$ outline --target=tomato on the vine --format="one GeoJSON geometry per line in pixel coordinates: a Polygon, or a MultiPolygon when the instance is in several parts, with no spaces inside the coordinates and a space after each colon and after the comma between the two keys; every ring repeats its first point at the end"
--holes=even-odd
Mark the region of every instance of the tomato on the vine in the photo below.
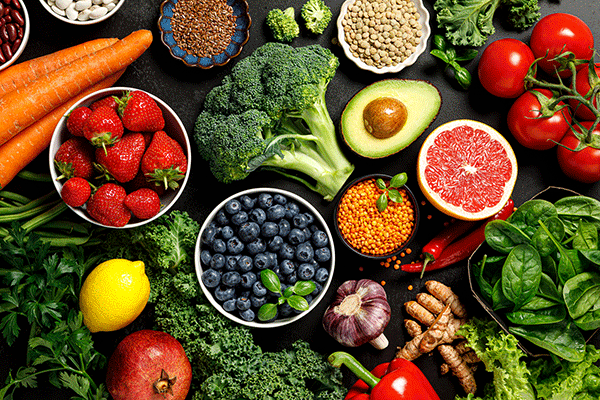
{"type": "MultiPolygon", "coordinates": [[[[559,68],[559,62],[549,60],[567,51],[572,52],[576,59],[581,59],[586,60],[591,58],[594,50],[594,41],[592,32],[588,25],[579,18],[573,15],[565,13],[554,13],[546,16],[539,20],[534,27],[530,39],[530,46],[536,59],[541,57],[545,57],[539,61],[538,65],[542,70],[551,75],[555,76],[555,68],[559,68]]],[[[568,77],[571,75],[568,69],[559,72],[559,76],[564,77],[568,77]]],[[[584,67],[579,65],[578,68],[584,67]]]]}
{"type": "Polygon", "coordinates": [[[519,40],[511,38],[506,38],[497,40],[489,44],[483,52],[479,61],[478,68],[478,77],[483,87],[491,94],[503,98],[515,98],[525,92],[525,88],[524,79],[528,72],[530,66],[533,62],[535,58],[531,50],[526,44],[519,40]]]}
{"type": "MultiPolygon", "coordinates": [[[[582,141],[571,130],[565,134],[557,149],[557,156],[559,165],[562,171],[569,177],[575,180],[585,183],[592,183],[600,181],[600,149],[589,145],[581,148],[582,141]]],[[[596,127],[592,132],[588,141],[596,146],[600,147],[600,128],[596,127]]],[[[593,121],[584,121],[580,123],[585,129],[589,130],[593,124],[593,121]]],[[[574,127],[578,134],[584,135],[578,125],[574,127]]]]}
{"type": "MultiPolygon", "coordinates": [[[[581,95],[585,97],[586,95],[592,88],[600,86],[600,79],[598,78],[600,75],[600,63],[596,63],[594,69],[596,75],[590,74],[589,64],[577,72],[575,80],[576,91],[581,95]]],[[[570,99],[569,102],[570,106],[575,110],[575,115],[582,120],[594,120],[597,118],[588,107],[584,105],[580,105],[579,101],[575,99],[570,99]]],[[[599,103],[600,93],[599,91],[592,100],[594,107],[598,107],[599,103]]]]}
{"type": "Polygon", "coordinates": [[[507,117],[508,127],[515,138],[520,144],[528,148],[538,150],[546,150],[555,146],[563,137],[570,128],[571,120],[571,112],[564,102],[560,101],[555,107],[551,104],[555,101],[552,101],[553,93],[547,89],[535,89],[524,93],[516,99],[509,110],[507,117]]]}

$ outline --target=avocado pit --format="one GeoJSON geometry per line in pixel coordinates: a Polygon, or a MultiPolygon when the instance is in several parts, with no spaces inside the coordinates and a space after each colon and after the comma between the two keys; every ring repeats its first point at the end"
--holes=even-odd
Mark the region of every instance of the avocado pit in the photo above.
{"type": "Polygon", "coordinates": [[[385,96],[376,98],[367,104],[363,111],[363,122],[367,132],[376,138],[381,139],[386,139],[392,137],[402,129],[406,122],[408,113],[405,105],[399,100],[393,97],[385,96]]]}

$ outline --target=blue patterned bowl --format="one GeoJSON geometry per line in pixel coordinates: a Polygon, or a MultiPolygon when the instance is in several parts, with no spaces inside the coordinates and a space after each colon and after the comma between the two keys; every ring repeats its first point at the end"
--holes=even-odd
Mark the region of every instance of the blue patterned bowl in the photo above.
{"type": "Polygon", "coordinates": [[[232,7],[235,20],[235,32],[232,37],[230,43],[222,53],[205,57],[199,57],[186,51],[179,46],[173,34],[173,30],[171,24],[175,4],[180,0],[165,0],[161,5],[161,13],[158,22],[159,29],[161,33],[161,41],[168,47],[170,52],[173,57],[182,61],[188,66],[208,69],[217,66],[222,66],[238,55],[249,38],[249,29],[251,25],[251,20],[248,9],[248,4],[246,0],[227,0],[227,4],[232,7]]]}

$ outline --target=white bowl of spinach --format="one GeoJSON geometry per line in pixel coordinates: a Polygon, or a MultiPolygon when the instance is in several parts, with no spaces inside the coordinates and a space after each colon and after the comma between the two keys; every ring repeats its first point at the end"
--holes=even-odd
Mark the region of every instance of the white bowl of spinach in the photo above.
{"type": "Polygon", "coordinates": [[[495,221],[486,225],[486,240],[469,260],[469,280],[475,297],[503,328],[520,339],[521,348],[530,355],[549,352],[569,361],[581,361],[585,353],[586,343],[600,327],[600,201],[562,188],[551,187],[522,204],[506,221],[495,221]]]}

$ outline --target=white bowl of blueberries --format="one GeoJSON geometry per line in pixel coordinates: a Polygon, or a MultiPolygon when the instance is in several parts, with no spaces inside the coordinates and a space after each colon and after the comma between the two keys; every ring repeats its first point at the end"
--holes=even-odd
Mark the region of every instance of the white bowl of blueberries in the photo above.
{"type": "Polygon", "coordinates": [[[301,197],[291,192],[274,188],[256,188],[240,192],[225,199],[211,212],[202,225],[195,249],[195,266],[200,285],[205,295],[214,307],[226,317],[243,325],[262,328],[277,327],[297,321],[311,311],[323,298],[333,278],[335,255],[332,235],[324,219],[312,205],[301,197]]]}

